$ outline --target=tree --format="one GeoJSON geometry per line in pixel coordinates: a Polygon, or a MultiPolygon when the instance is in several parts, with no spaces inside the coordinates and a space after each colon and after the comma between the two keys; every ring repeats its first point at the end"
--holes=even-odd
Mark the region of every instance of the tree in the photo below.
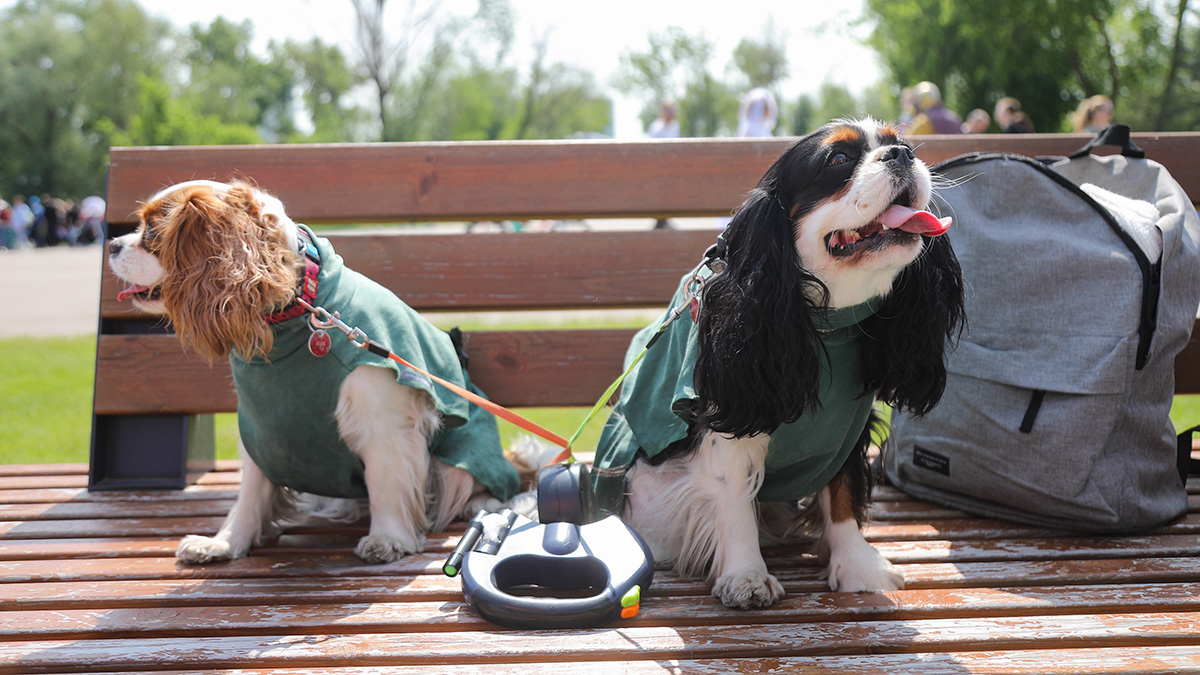
{"type": "Polygon", "coordinates": [[[678,27],[669,27],[665,32],[648,35],[649,49],[643,52],[630,52],[623,55],[615,86],[624,93],[641,95],[645,102],[641,116],[644,126],[655,118],[663,101],[672,100],[678,104],[681,133],[685,136],[712,136],[729,134],[735,124],[738,100],[731,88],[715,79],[708,70],[714,47],[712,42],[702,37],[691,36],[678,27]]]}
{"type": "Polygon", "coordinates": [[[216,115],[201,113],[187,102],[173,95],[169,85],[161,79],[143,77],[137,101],[138,112],[134,116],[127,128],[122,129],[111,123],[101,125],[105,139],[111,146],[132,145],[230,145],[262,143],[262,138],[253,126],[245,123],[226,122],[216,115]]]}
{"type": "Polygon", "coordinates": [[[78,197],[103,190],[105,152],[99,128],[108,121],[115,124],[127,123],[134,114],[139,77],[160,74],[168,48],[169,26],[148,17],[133,0],[23,0],[0,13],[0,147],[0,194],[49,192],[78,197]]]}
{"type": "Polygon", "coordinates": [[[744,38],[739,42],[733,53],[732,66],[740,76],[746,78],[741,87],[747,90],[757,87],[769,88],[778,98],[780,84],[788,77],[788,62],[786,52],[787,34],[776,32],[773,20],[769,19],[765,25],[760,39],[744,38]]]}
{"type": "MultiPolygon", "coordinates": [[[[361,62],[367,77],[374,86],[381,140],[398,140],[392,124],[393,117],[391,113],[394,92],[400,85],[415,59],[416,45],[422,34],[434,19],[440,3],[410,0],[399,37],[390,39],[385,28],[386,0],[351,0],[356,18],[356,33],[359,45],[361,62]]],[[[423,78],[428,82],[438,74],[426,69],[423,78]]],[[[437,60],[435,50],[433,59],[427,62],[427,66],[437,60]]],[[[445,48],[444,39],[439,46],[445,48]]]]}
{"type": "Polygon", "coordinates": [[[515,31],[515,16],[507,0],[479,0],[477,11],[470,16],[455,16],[441,13],[436,6],[411,4],[404,34],[393,40],[382,29],[382,23],[365,10],[383,10],[381,0],[367,8],[362,0],[354,0],[360,17],[368,13],[367,30],[360,30],[360,47],[364,55],[363,66],[376,94],[376,103],[384,113],[379,122],[387,140],[481,140],[564,137],[580,133],[599,133],[609,124],[609,102],[599,93],[591,76],[578,69],[546,61],[548,35],[543,35],[535,46],[535,56],[527,70],[514,62],[512,47],[515,31]],[[428,36],[417,43],[418,28],[428,36]]]}
{"type": "Polygon", "coordinates": [[[1160,3],[1143,0],[1011,0],[1002,4],[985,0],[866,0],[867,16],[876,23],[869,42],[878,51],[899,87],[930,79],[939,85],[951,107],[964,111],[978,106],[990,110],[1001,95],[1017,97],[1039,131],[1063,131],[1067,115],[1081,99],[1094,94],[1106,94],[1117,103],[1117,120],[1131,123],[1137,129],[1191,128],[1200,118],[1195,105],[1200,102],[1200,78],[1195,77],[1200,49],[1186,0],[1170,3],[1171,14],[1159,15],[1160,3]]]}
{"type": "Polygon", "coordinates": [[[254,31],[250,21],[235,24],[219,16],[206,27],[196,23],[189,27],[184,62],[189,68],[183,94],[194,111],[202,116],[215,116],[228,123],[252,126],[273,140],[288,138],[295,134],[295,108],[293,99],[294,75],[285,60],[275,59],[267,60],[253,53],[251,47],[254,31]]]}
{"type": "Polygon", "coordinates": [[[364,80],[357,75],[340,48],[325,43],[317,37],[305,43],[288,40],[281,45],[273,41],[269,46],[270,62],[279,64],[289,74],[293,91],[299,91],[299,99],[291,101],[312,125],[312,131],[307,134],[296,132],[282,139],[291,142],[334,142],[354,140],[358,137],[360,128],[368,121],[368,114],[350,101],[350,92],[364,80]]]}
{"type": "Polygon", "coordinates": [[[1069,84],[1071,69],[1063,66],[1085,55],[1094,56],[1095,22],[1105,23],[1112,14],[1111,0],[1014,0],[1003,3],[975,0],[947,3],[936,0],[903,0],[896,2],[867,0],[868,10],[886,30],[877,27],[870,39],[889,67],[897,83],[906,86],[928,79],[939,85],[950,107],[962,110],[979,107],[991,110],[998,97],[1012,96],[1020,100],[1038,129],[1056,128],[1074,103],[1062,94],[1069,84]]]}

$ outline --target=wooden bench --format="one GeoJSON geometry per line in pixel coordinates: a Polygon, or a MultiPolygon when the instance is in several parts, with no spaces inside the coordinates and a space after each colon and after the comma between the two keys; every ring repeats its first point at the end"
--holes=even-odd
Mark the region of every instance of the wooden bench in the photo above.
{"type": "MultiPolygon", "coordinates": [[[[282,199],[294,220],[311,224],[701,216],[729,215],[788,140],[709,140],[639,143],[579,142],[469,143],[113,149],[109,171],[108,216],[112,235],[129,231],[138,203],[165,185],[194,178],[250,177],[282,199]]],[[[650,231],[410,236],[391,234],[355,234],[331,237],[348,264],[389,287],[419,311],[616,309],[665,306],[682,273],[696,265],[716,231],[650,231]]],[[[235,411],[237,402],[228,368],[185,353],[157,319],[144,317],[116,299],[121,284],[105,267],[101,293],[90,476],[92,489],[180,487],[213,463],[212,413],[235,411]]],[[[507,406],[590,406],[617,373],[632,330],[483,331],[467,335],[472,377],[495,401],[507,406]]],[[[1082,137],[1068,135],[927,137],[918,152],[929,164],[970,151],[1007,151],[1033,155],[1066,155],[1080,146],[1082,137]]],[[[1200,196],[1200,134],[1155,134],[1136,137],[1149,155],[1167,165],[1191,194],[1200,196]]],[[[1190,351],[1180,360],[1179,389],[1200,392],[1200,352],[1190,351]]]]}
{"type": "MultiPolygon", "coordinates": [[[[820,565],[804,546],[769,549],[766,559],[788,591],[782,603],[760,612],[729,611],[708,595],[706,584],[660,572],[638,618],[599,630],[517,631],[489,625],[463,604],[459,582],[439,574],[462,529],[430,535],[426,552],[386,566],[366,566],[351,553],[366,525],[305,524],[257,548],[251,558],[205,567],[178,566],[172,556],[180,535],[215,531],[237,492],[238,463],[212,460],[210,414],[234,409],[235,399],[224,364],[210,366],[183,353],[174,337],[115,301],[117,282],[104,272],[97,363],[92,465],[0,467],[0,673],[66,672],[416,673],[884,672],[891,673],[1200,673],[1200,480],[1189,482],[1191,513],[1172,524],[1137,537],[1080,536],[980,518],[922,502],[887,487],[879,489],[866,535],[906,575],[907,590],[883,594],[829,593],[819,576],[820,565]]],[[[629,143],[577,142],[220,148],[114,149],[109,176],[109,217],[115,232],[128,227],[137,202],[165,184],[198,177],[250,176],[283,199],[296,220],[312,223],[617,217],[646,218],[727,215],[787,141],[771,139],[629,143]]],[[[347,234],[334,239],[349,264],[390,286],[423,312],[659,307],[717,234],[714,230],[648,230],[532,234],[347,234]]],[[[631,330],[625,329],[474,330],[468,340],[473,378],[497,401],[510,406],[590,405],[616,373],[631,330]]],[[[1032,155],[1066,154],[1083,144],[1083,136],[924,137],[918,152],[929,163],[970,151],[1010,150],[1032,155]]],[[[1169,167],[1191,195],[1200,195],[1200,134],[1140,134],[1135,141],[1169,167]]],[[[1200,393],[1200,349],[1192,345],[1177,362],[1177,390],[1200,393]]]]}

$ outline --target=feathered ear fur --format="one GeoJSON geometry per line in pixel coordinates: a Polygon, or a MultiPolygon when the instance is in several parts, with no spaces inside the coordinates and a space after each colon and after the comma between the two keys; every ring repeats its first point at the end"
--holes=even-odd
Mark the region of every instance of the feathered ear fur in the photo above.
{"type": "Polygon", "coordinates": [[[180,339],[210,361],[226,356],[232,348],[245,358],[268,354],[273,342],[273,332],[262,316],[292,300],[297,282],[298,255],[291,250],[275,218],[261,218],[251,186],[237,182],[220,196],[209,186],[186,187],[169,208],[158,229],[160,262],[165,271],[161,292],[164,305],[180,339]]]}
{"type": "Polygon", "coordinates": [[[946,384],[945,356],[947,347],[957,340],[965,324],[961,270],[947,236],[925,239],[925,246],[918,260],[901,271],[884,302],[872,317],[861,324],[865,334],[862,346],[864,380],[868,391],[875,391],[881,400],[919,415],[927,414],[941,398],[946,384]]]}
{"type": "Polygon", "coordinates": [[[817,407],[821,343],[811,315],[817,307],[811,299],[827,297],[827,291],[818,279],[800,267],[792,219],[774,190],[779,178],[774,166],[734,216],[726,232],[728,247],[726,271],[712,278],[704,290],[699,325],[699,353],[694,375],[698,398],[693,420],[718,432],[738,437],[771,432],[783,423],[795,421],[807,410],[817,407]]]}

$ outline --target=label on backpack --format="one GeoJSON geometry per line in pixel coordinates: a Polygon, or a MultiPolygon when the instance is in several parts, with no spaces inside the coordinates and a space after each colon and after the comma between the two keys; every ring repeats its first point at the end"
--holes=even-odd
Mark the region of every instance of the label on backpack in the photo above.
{"type": "Polygon", "coordinates": [[[950,461],[949,457],[935,453],[919,446],[914,446],[914,452],[913,465],[948,476],[950,475],[950,461]]]}

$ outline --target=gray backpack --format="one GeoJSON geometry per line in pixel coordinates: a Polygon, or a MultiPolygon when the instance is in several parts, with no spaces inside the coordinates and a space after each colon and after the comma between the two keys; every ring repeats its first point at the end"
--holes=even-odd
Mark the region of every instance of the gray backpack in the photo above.
{"type": "Polygon", "coordinates": [[[1129,139],[1128,127],[1117,124],[1070,158],[1049,163],[1011,154],[972,154],[936,165],[934,209],[955,218],[948,235],[963,268],[968,328],[949,357],[947,388],[939,405],[924,418],[896,412],[882,458],[887,477],[893,484],[915,496],[977,514],[1045,526],[1104,532],[1132,531],[1160,525],[1187,511],[1185,480],[1189,452],[1184,453],[1168,416],[1174,392],[1174,358],[1189,340],[1200,299],[1200,220],[1188,196],[1162,166],[1148,159],[1129,139]],[[1088,153],[1100,144],[1120,145],[1123,154],[1098,158],[1088,153]]]}

